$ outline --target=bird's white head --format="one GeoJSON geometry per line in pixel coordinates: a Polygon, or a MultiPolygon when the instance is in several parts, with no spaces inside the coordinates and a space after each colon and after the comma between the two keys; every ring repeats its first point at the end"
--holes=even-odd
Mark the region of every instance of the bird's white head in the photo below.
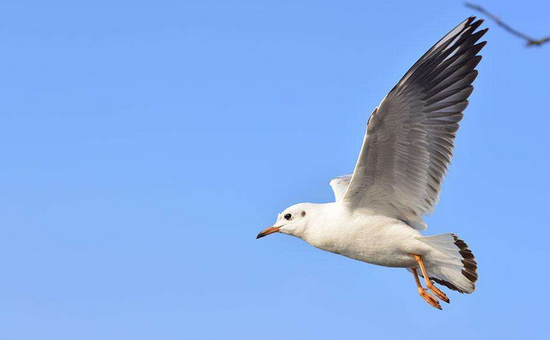
{"type": "Polygon", "coordinates": [[[277,220],[274,225],[263,230],[257,235],[257,239],[278,232],[302,238],[305,233],[306,233],[309,226],[314,208],[315,204],[305,203],[301,203],[292,206],[284,210],[282,213],[278,214],[277,220]]]}

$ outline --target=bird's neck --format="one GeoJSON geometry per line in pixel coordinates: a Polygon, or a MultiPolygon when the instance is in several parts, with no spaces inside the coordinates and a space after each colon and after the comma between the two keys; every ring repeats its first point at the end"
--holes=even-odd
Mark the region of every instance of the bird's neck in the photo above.
{"type": "Polygon", "coordinates": [[[340,202],[329,202],[331,203],[315,204],[313,205],[311,211],[311,215],[306,229],[304,230],[302,235],[295,235],[309,243],[316,246],[316,244],[322,242],[325,237],[329,236],[338,231],[342,226],[340,225],[342,221],[346,221],[348,216],[349,212],[340,202]]]}

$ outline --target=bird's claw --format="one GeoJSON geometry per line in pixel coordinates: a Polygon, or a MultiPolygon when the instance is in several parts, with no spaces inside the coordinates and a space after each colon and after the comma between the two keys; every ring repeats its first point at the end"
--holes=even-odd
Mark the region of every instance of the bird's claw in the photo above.
{"type": "Polygon", "coordinates": [[[446,294],[444,293],[440,290],[434,285],[432,283],[432,285],[428,287],[439,299],[447,303],[450,303],[450,301],[446,294]]]}
{"type": "Polygon", "coordinates": [[[438,309],[441,310],[442,310],[442,308],[437,299],[430,294],[424,289],[423,288],[419,288],[418,291],[421,297],[429,304],[433,307],[438,309]]]}

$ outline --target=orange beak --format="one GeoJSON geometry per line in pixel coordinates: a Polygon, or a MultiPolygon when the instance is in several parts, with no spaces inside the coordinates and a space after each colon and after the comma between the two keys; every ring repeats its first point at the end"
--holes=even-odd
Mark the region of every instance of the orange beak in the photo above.
{"type": "Polygon", "coordinates": [[[259,233],[256,238],[257,239],[261,238],[274,233],[279,232],[280,227],[268,227],[259,233]]]}

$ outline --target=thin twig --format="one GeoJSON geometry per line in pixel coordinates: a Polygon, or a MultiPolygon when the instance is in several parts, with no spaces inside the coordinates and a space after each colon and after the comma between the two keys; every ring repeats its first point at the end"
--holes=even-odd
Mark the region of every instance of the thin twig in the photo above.
{"type": "Polygon", "coordinates": [[[524,40],[527,42],[527,46],[540,46],[545,43],[550,42],[550,36],[540,39],[535,39],[529,36],[514,29],[505,23],[496,16],[486,10],[482,7],[478,5],[466,2],[465,1],[465,6],[469,8],[473,9],[485,15],[511,34],[524,40]]]}

